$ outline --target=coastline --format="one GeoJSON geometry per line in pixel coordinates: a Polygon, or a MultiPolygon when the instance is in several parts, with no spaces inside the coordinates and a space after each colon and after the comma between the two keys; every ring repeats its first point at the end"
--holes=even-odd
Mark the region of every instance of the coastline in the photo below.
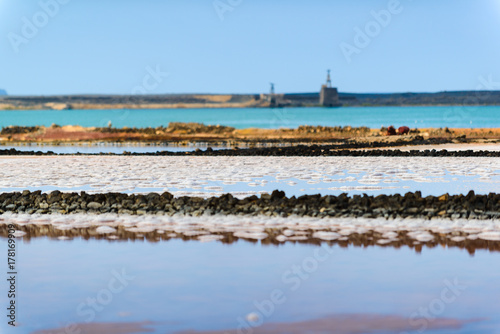
{"type": "MultiPolygon", "coordinates": [[[[322,107],[320,103],[320,92],[310,93],[251,94],[169,94],[147,95],[79,95],[33,96],[0,96],[0,110],[57,110],[80,109],[84,110],[115,109],[168,109],[255,108],[286,107],[322,107]]],[[[427,93],[423,92],[417,93],[408,92],[402,93],[356,93],[338,92],[338,106],[347,107],[362,107],[369,106],[373,107],[420,106],[500,106],[500,91],[484,90],[476,91],[458,91],[427,93]]]]}
{"type": "Polygon", "coordinates": [[[261,104],[201,104],[192,103],[188,104],[140,104],[136,105],[126,104],[80,104],[55,106],[39,105],[17,106],[6,103],[0,103],[0,111],[26,111],[49,110],[141,110],[178,109],[251,109],[255,108],[270,109],[299,108],[308,107],[325,109],[352,108],[364,108],[368,107],[379,108],[404,107],[462,107],[466,106],[473,107],[495,107],[500,106],[500,102],[495,104],[467,104],[460,101],[454,103],[445,103],[441,104],[431,103],[407,104],[370,104],[366,103],[362,104],[347,104],[331,107],[327,107],[316,104],[306,104],[284,105],[277,107],[273,107],[267,103],[261,104]]]}

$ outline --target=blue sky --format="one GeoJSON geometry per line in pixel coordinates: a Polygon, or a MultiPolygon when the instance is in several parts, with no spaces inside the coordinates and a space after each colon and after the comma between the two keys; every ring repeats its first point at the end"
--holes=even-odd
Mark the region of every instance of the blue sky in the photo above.
{"type": "Polygon", "coordinates": [[[98,94],[144,92],[153,94],[170,93],[259,93],[268,91],[270,81],[275,83],[277,92],[317,92],[325,79],[325,70],[331,68],[334,85],[344,92],[387,92],[463,90],[485,89],[481,77],[500,83],[500,0],[394,0],[320,1],[272,0],[122,0],[118,1],[90,0],[0,0],[0,86],[13,95],[40,95],[94,93],[98,94]],[[162,73],[154,78],[148,73],[156,71],[162,73]],[[35,33],[27,28],[31,23],[37,29],[35,33]]]}

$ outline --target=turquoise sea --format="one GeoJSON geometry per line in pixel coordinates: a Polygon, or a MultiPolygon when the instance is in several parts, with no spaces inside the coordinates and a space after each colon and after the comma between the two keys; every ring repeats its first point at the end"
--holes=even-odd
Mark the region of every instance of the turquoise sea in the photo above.
{"type": "Polygon", "coordinates": [[[371,128],[392,125],[398,126],[405,125],[413,128],[434,127],[471,128],[500,128],[500,106],[433,106],[431,107],[356,107],[334,108],[278,108],[274,109],[260,108],[241,109],[237,108],[221,109],[161,109],[153,110],[149,109],[117,110],[72,110],[54,111],[50,110],[0,111],[0,128],[11,125],[28,126],[42,125],[49,126],[54,123],[60,125],[107,126],[110,120],[114,127],[156,127],[161,125],[166,126],[170,122],[197,122],[214,125],[218,124],[242,128],[254,127],[263,128],[295,128],[301,125],[350,126],[367,126],[371,128]]]}

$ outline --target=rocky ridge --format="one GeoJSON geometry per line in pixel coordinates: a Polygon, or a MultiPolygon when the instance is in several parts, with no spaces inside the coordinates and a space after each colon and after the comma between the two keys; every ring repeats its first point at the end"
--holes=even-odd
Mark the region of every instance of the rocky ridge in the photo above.
{"type": "Polygon", "coordinates": [[[338,196],[304,195],[297,198],[295,196],[288,198],[283,191],[276,190],[269,194],[262,194],[261,197],[254,196],[238,199],[229,194],[207,198],[182,196],[177,198],[167,192],[162,194],[150,193],[146,195],[118,193],[88,194],[84,192],[76,193],[65,193],[58,191],[47,193],[26,191],[0,194],[0,214],[7,212],[32,214],[111,213],[134,215],[180,215],[195,216],[220,214],[225,215],[258,215],[287,217],[292,215],[299,216],[324,217],[403,218],[409,217],[430,219],[434,218],[495,219],[500,217],[500,194],[477,195],[472,191],[465,195],[422,196],[420,192],[390,195],[369,196],[365,194],[350,197],[345,193],[338,196]]]}

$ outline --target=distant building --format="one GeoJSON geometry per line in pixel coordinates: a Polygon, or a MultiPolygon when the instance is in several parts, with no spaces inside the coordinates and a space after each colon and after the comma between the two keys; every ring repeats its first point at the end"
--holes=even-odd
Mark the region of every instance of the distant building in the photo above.
{"type": "Polygon", "coordinates": [[[275,91],[275,85],[274,83],[270,83],[270,90],[269,94],[261,94],[261,99],[268,102],[269,103],[269,107],[273,108],[276,107],[282,107],[290,105],[290,101],[285,100],[284,96],[286,95],[284,94],[276,94],[275,91]]]}
{"type": "Polygon", "coordinates": [[[326,107],[336,107],[340,106],[338,92],[337,88],[332,87],[331,79],[330,74],[330,70],[328,70],[327,73],[327,81],[325,85],[322,85],[320,93],[320,99],[319,104],[326,107]]]}
{"type": "Polygon", "coordinates": [[[272,107],[293,107],[314,106],[318,106],[318,105],[326,107],[338,107],[342,105],[339,100],[339,96],[337,88],[332,87],[332,83],[330,75],[330,70],[328,70],[326,84],[322,85],[319,93],[300,93],[276,94],[274,83],[270,83],[270,90],[268,94],[260,94],[259,100],[265,103],[261,106],[272,107]],[[319,103],[317,102],[319,97],[319,103]]]}

